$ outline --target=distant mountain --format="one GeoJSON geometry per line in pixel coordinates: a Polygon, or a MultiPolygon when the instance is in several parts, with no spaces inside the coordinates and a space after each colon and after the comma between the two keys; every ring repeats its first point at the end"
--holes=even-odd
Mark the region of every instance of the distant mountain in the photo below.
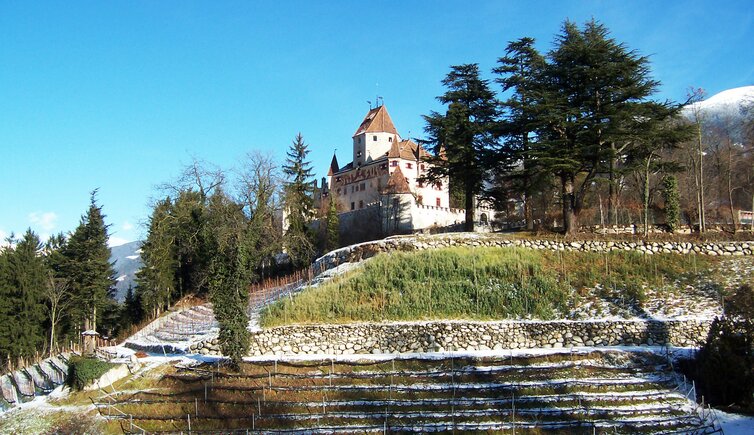
{"type": "Polygon", "coordinates": [[[693,108],[696,107],[700,108],[706,125],[724,127],[730,130],[734,138],[739,142],[742,138],[742,130],[746,120],[750,120],[754,118],[754,86],[747,86],[726,90],[718,93],[703,101],[686,106],[683,110],[684,115],[689,119],[693,120],[693,108]]]}
{"type": "Polygon", "coordinates": [[[114,263],[117,278],[115,299],[118,301],[123,301],[127,292],[129,285],[135,287],[136,272],[142,267],[142,263],[140,255],[141,251],[142,241],[134,241],[119,246],[111,247],[111,256],[110,261],[114,263]]]}

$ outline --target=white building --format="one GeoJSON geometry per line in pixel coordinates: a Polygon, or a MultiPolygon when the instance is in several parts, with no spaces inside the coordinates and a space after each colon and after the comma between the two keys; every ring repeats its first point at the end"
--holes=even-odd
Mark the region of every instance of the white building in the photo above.
{"type": "MultiPolygon", "coordinates": [[[[354,239],[364,239],[433,228],[441,228],[462,224],[465,218],[464,209],[450,209],[448,183],[447,179],[432,183],[423,183],[420,179],[431,166],[425,159],[431,155],[422,147],[409,139],[403,139],[397,131],[384,105],[368,111],[352,138],[353,161],[341,167],[334,155],[326,177],[322,181],[322,187],[315,189],[315,203],[323,208],[331,201],[335,200],[341,223],[341,239],[354,231],[365,235],[354,239]]],[[[492,210],[478,208],[475,220],[484,226],[492,220],[492,210]]]]}

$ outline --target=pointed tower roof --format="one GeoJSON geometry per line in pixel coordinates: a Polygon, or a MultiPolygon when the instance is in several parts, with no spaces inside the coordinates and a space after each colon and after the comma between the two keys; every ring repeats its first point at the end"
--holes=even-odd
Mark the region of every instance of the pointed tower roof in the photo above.
{"type": "Polygon", "coordinates": [[[400,158],[401,156],[401,148],[398,142],[399,141],[394,140],[391,145],[391,147],[387,155],[388,158],[400,158]]]}
{"type": "Polygon", "coordinates": [[[339,167],[337,159],[335,154],[334,152],[333,156],[328,173],[326,175],[330,176],[339,171],[339,167]]]}
{"type": "Polygon", "coordinates": [[[391,148],[387,154],[387,158],[401,158],[407,160],[413,161],[417,161],[418,145],[410,140],[406,140],[398,142],[396,141],[392,142],[391,148]]]}
{"type": "Polygon", "coordinates": [[[369,111],[362,122],[354,135],[355,136],[363,133],[380,132],[385,132],[394,134],[398,134],[396,129],[389,115],[385,106],[383,105],[369,111]]]}
{"type": "Polygon", "coordinates": [[[390,176],[387,183],[386,188],[386,193],[400,194],[404,194],[411,193],[410,190],[409,185],[399,166],[390,176]]]}

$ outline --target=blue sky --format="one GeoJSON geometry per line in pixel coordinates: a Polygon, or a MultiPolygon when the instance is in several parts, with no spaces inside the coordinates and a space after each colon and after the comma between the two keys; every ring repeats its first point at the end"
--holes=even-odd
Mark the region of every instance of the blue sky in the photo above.
{"type": "Polygon", "coordinates": [[[311,158],[318,176],[322,176],[336,147],[341,164],[349,161],[350,138],[377,94],[382,96],[401,135],[420,138],[424,127],[421,115],[440,108],[434,97],[443,92],[440,82],[452,64],[477,62],[487,76],[509,41],[525,36],[535,37],[541,51],[547,51],[565,18],[581,24],[593,17],[607,26],[617,40],[651,58],[653,76],[663,83],[657,98],[683,100],[688,86],[703,87],[710,95],[726,89],[754,84],[754,8],[751,1],[354,1],[201,2],[185,1],[32,2],[0,0],[0,237],[29,227],[43,235],[73,230],[88,205],[90,191],[97,187],[114,243],[142,238],[155,185],[171,180],[193,156],[230,169],[249,151],[258,150],[281,157],[299,130],[312,150],[311,158]]]}

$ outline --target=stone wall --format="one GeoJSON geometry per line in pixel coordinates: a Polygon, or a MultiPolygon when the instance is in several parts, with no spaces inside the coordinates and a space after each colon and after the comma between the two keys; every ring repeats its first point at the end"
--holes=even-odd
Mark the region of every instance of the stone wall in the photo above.
{"type": "Polygon", "coordinates": [[[431,236],[402,236],[367,242],[349,246],[333,251],[316,260],[314,264],[314,272],[317,274],[346,262],[357,262],[375,255],[380,252],[409,251],[459,246],[477,247],[481,246],[492,247],[518,246],[536,249],[601,252],[624,250],[622,251],[635,251],[650,254],[659,253],[698,254],[716,256],[741,255],[752,255],[754,248],[754,242],[706,242],[702,243],[682,242],[618,241],[593,240],[589,241],[535,240],[510,239],[498,234],[461,233],[463,234],[443,234],[431,236]]]}
{"type": "MultiPolygon", "coordinates": [[[[336,355],[459,351],[476,351],[510,349],[552,348],[588,346],[638,346],[643,345],[700,346],[706,339],[712,320],[694,320],[661,321],[645,320],[563,321],[502,321],[494,322],[444,321],[413,323],[396,322],[390,323],[363,323],[340,325],[326,325],[282,326],[252,333],[250,355],[277,355],[330,354],[336,355]]],[[[216,338],[190,347],[190,351],[203,354],[216,355],[220,353],[216,338]]]]}

